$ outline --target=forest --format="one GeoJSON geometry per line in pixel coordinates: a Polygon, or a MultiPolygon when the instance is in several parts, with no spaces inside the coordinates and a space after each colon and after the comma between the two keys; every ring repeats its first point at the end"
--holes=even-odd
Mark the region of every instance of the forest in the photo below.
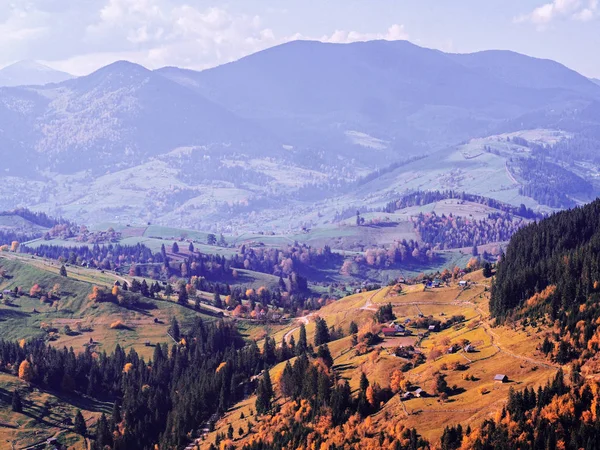
{"type": "Polygon", "coordinates": [[[596,322],[600,317],[600,230],[597,225],[600,218],[600,199],[589,204],[572,210],[557,213],[538,223],[533,223],[519,230],[512,238],[497,267],[490,303],[491,314],[501,323],[521,319],[534,322],[557,324],[556,331],[560,338],[554,357],[561,365],[578,357],[585,358],[590,349],[588,344],[600,331],[596,322]]]}
{"type": "Polygon", "coordinates": [[[423,241],[438,250],[467,247],[499,242],[508,241],[515,232],[527,223],[524,219],[512,216],[508,213],[499,213],[489,214],[487,218],[477,219],[455,216],[451,214],[439,216],[434,212],[430,214],[421,213],[412,219],[415,229],[423,241]]]}
{"type": "Polygon", "coordinates": [[[543,215],[534,211],[522,204],[518,207],[487,197],[463,192],[449,190],[447,191],[418,191],[410,193],[397,200],[389,202],[383,209],[384,212],[391,213],[408,207],[425,205],[449,199],[457,199],[466,202],[478,203],[513,215],[528,219],[540,219],[544,217],[543,215]]]}
{"type": "Polygon", "coordinates": [[[555,208],[566,208],[575,206],[575,202],[568,196],[579,194],[588,195],[594,190],[589,182],[556,164],[549,162],[543,155],[531,158],[515,158],[508,161],[508,167],[515,176],[524,181],[524,185],[520,189],[520,194],[530,197],[542,204],[555,208]]]}

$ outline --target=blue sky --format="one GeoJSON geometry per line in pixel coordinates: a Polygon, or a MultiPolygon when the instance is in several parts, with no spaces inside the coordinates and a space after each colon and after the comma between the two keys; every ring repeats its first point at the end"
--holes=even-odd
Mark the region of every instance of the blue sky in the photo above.
{"type": "Polygon", "coordinates": [[[454,52],[469,52],[488,49],[508,49],[538,57],[554,59],[588,76],[600,77],[600,11],[599,0],[231,0],[227,1],[181,0],[0,0],[0,66],[22,59],[35,59],[78,75],[88,73],[117,59],[128,59],[152,68],[171,65],[200,69],[224,63],[256,51],[294,39],[315,39],[339,43],[373,39],[407,39],[419,45],[454,52]]]}

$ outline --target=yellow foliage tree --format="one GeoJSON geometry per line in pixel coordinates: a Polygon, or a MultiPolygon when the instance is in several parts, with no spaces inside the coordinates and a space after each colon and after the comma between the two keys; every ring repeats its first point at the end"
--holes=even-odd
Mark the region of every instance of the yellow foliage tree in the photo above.
{"type": "Polygon", "coordinates": [[[33,376],[33,372],[32,367],[30,362],[26,360],[23,360],[20,365],[19,368],[18,375],[20,379],[29,382],[32,380],[33,376]]]}
{"type": "Polygon", "coordinates": [[[390,379],[390,388],[394,394],[401,390],[401,383],[404,379],[405,378],[403,372],[398,369],[395,369],[392,373],[390,379]]]}
{"type": "Polygon", "coordinates": [[[113,285],[112,292],[111,290],[113,296],[117,297],[119,294],[119,287],[115,285],[114,287],[113,285]]]}
{"type": "Polygon", "coordinates": [[[20,245],[18,241],[12,241],[11,246],[11,251],[13,252],[17,252],[17,249],[18,251],[20,245]]]}
{"type": "Polygon", "coordinates": [[[133,364],[131,363],[127,363],[124,365],[123,372],[123,373],[127,373],[126,374],[130,373],[133,369],[133,364]]]}

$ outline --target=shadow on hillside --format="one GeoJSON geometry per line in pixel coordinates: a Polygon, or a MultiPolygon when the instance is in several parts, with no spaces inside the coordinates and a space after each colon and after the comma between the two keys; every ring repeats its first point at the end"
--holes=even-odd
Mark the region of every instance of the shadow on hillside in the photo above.
{"type": "Polygon", "coordinates": [[[22,311],[12,310],[2,309],[4,310],[0,310],[0,321],[3,321],[11,319],[20,319],[24,318],[32,316],[31,315],[31,313],[24,312],[22,311]]]}

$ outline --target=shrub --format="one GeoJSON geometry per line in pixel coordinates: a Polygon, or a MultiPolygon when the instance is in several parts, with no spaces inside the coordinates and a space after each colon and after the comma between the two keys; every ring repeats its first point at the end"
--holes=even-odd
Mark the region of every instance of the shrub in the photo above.
{"type": "Polygon", "coordinates": [[[120,320],[118,320],[110,324],[110,329],[125,329],[127,328],[125,324],[120,320]]]}

